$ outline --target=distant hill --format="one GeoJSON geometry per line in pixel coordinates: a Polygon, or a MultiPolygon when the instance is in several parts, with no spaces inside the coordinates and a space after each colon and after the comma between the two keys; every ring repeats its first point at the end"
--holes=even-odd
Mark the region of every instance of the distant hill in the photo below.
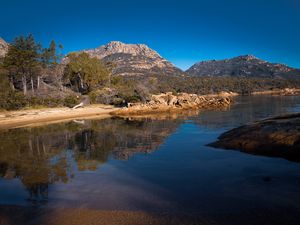
{"type": "Polygon", "coordinates": [[[146,45],[142,44],[127,44],[117,41],[113,41],[105,45],[101,46],[95,49],[87,50],[83,51],[94,57],[101,59],[105,62],[111,62],[115,64],[115,68],[113,71],[113,75],[133,76],[162,75],[180,75],[184,74],[184,72],[162,57],[155,51],[150,48],[146,45]]]}
{"type": "Polygon", "coordinates": [[[0,58],[5,56],[8,50],[9,44],[6,42],[1,38],[0,39],[0,58]]]}
{"type": "Polygon", "coordinates": [[[215,60],[203,61],[195,64],[190,68],[186,72],[187,74],[195,76],[225,76],[254,77],[277,78],[292,78],[296,76],[300,79],[300,69],[291,68],[283,64],[272,63],[262,60],[251,55],[245,55],[229,59],[221,60],[215,60]]]}

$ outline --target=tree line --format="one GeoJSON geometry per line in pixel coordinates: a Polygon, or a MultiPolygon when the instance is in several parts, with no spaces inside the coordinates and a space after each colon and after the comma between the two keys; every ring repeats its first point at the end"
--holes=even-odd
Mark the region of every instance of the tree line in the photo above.
{"type": "MultiPolygon", "coordinates": [[[[57,47],[55,41],[51,41],[49,48],[42,48],[42,46],[35,41],[34,37],[31,34],[26,37],[22,36],[15,38],[3,60],[2,65],[3,70],[9,81],[10,86],[12,90],[21,89],[23,90],[23,94],[27,96],[28,90],[28,84],[30,84],[30,88],[32,93],[34,93],[35,89],[39,89],[40,85],[40,79],[43,73],[47,73],[47,70],[50,70],[57,65],[61,55],[57,53],[57,47]]],[[[62,50],[63,49],[62,45],[59,45],[59,49],[62,50]]]]}
{"type": "MultiPolygon", "coordinates": [[[[63,47],[60,43],[58,46],[53,39],[48,46],[44,47],[34,39],[33,34],[26,36],[22,36],[16,37],[10,45],[6,54],[0,61],[0,96],[2,100],[0,100],[0,108],[9,108],[14,102],[18,104],[11,109],[17,108],[21,108],[33,99],[37,100],[41,100],[41,87],[48,87],[46,94],[48,99],[52,97],[54,101],[60,93],[59,98],[73,97],[79,94],[86,94],[97,88],[101,88],[108,85],[111,81],[111,65],[102,63],[99,59],[93,58],[86,53],[72,53],[66,56],[63,55],[63,47]]],[[[42,97],[45,98],[45,92],[42,97]]]]}

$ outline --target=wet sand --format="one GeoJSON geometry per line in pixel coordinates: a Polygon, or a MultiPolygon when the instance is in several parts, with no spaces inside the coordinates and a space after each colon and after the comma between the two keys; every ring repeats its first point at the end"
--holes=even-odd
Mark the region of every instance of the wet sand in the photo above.
{"type": "Polygon", "coordinates": [[[32,126],[42,125],[52,123],[59,122],[76,119],[91,118],[107,118],[112,116],[109,114],[119,109],[112,106],[106,105],[91,105],[83,108],[73,109],[65,107],[57,108],[30,109],[27,110],[11,111],[0,112],[0,129],[17,128],[17,127],[32,126]]]}

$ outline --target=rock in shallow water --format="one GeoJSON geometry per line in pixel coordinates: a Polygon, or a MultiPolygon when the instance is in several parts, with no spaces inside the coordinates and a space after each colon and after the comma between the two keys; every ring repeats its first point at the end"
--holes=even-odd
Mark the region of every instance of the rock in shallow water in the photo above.
{"type": "Polygon", "coordinates": [[[229,96],[234,95],[231,93],[225,96],[221,95],[199,95],[195,94],[181,93],[174,95],[170,92],[166,92],[168,93],[164,93],[156,95],[152,95],[150,101],[143,103],[129,103],[127,108],[123,108],[117,111],[113,112],[113,115],[125,116],[128,115],[138,115],[153,114],[167,112],[173,112],[185,110],[198,110],[211,109],[209,110],[218,109],[224,109],[229,107],[233,100],[229,96]]]}
{"type": "Polygon", "coordinates": [[[218,138],[219,140],[208,145],[216,148],[233,149],[252,154],[269,156],[282,157],[292,161],[296,161],[300,162],[300,113],[296,114],[293,114],[276,117],[256,122],[252,124],[246,125],[236,128],[224,133],[218,138]]]}

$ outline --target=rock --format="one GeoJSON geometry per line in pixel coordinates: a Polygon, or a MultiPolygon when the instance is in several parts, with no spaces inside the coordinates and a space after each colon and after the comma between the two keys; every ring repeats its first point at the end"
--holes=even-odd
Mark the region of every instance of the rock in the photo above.
{"type": "Polygon", "coordinates": [[[232,102],[229,97],[213,96],[199,96],[195,94],[179,93],[178,95],[174,95],[169,92],[164,94],[164,93],[156,95],[152,95],[150,100],[145,103],[128,103],[128,107],[119,110],[113,113],[116,115],[124,115],[145,114],[149,114],[161,112],[166,112],[183,110],[188,109],[188,110],[209,109],[214,109],[225,108],[229,106],[232,102]]]}
{"type": "Polygon", "coordinates": [[[281,116],[263,120],[255,123],[239,127],[224,133],[218,138],[219,140],[213,143],[209,144],[209,146],[220,148],[240,150],[240,151],[252,154],[281,157],[294,161],[300,161],[300,113],[282,116],[281,116]]]}
{"type": "Polygon", "coordinates": [[[226,97],[233,96],[237,96],[240,94],[233,92],[230,91],[228,92],[223,91],[217,94],[220,96],[226,97]]]}
{"type": "Polygon", "coordinates": [[[168,105],[173,106],[175,106],[178,102],[178,98],[176,96],[170,95],[169,94],[168,105]]]}
{"type": "Polygon", "coordinates": [[[282,95],[288,96],[291,95],[299,95],[300,93],[300,89],[290,88],[286,88],[279,94],[282,95]]]}
{"type": "Polygon", "coordinates": [[[1,38],[0,39],[0,58],[4,57],[8,51],[9,46],[10,45],[6,42],[1,38]]]}

